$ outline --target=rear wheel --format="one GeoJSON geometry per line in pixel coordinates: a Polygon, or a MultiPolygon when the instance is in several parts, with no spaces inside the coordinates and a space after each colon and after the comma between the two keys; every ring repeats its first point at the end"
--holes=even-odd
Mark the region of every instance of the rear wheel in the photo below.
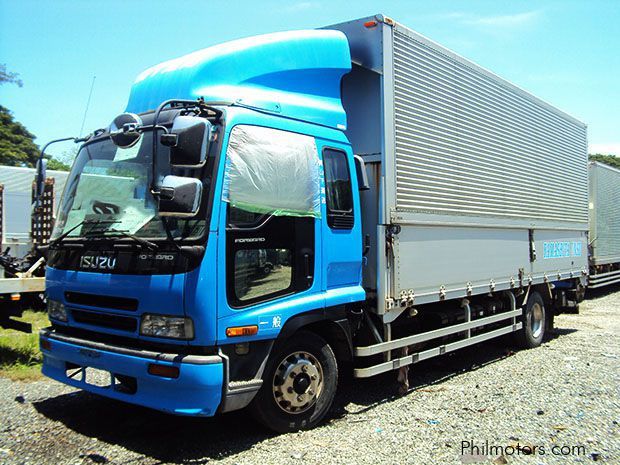
{"type": "Polygon", "coordinates": [[[263,377],[263,384],[250,407],[251,411],[256,419],[268,428],[281,433],[311,428],[322,420],[330,408],[334,398],[338,381],[338,371],[336,358],[329,344],[321,337],[311,332],[299,331],[272,356],[263,377]]]}
{"type": "Polygon", "coordinates": [[[547,318],[543,299],[538,292],[535,291],[530,293],[529,297],[523,310],[522,322],[523,326],[521,330],[516,333],[517,343],[523,348],[534,348],[540,346],[543,340],[545,334],[547,318]]]}

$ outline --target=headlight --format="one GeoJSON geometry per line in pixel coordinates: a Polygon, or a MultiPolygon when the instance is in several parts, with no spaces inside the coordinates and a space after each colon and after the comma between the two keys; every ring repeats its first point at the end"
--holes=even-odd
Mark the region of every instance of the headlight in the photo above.
{"type": "Polygon", "coordinates": [[[194,335],[193,321],[188,318],[149,314],[142,315],[140,327],[140,333],[146,336],[172,338],[179,339],[193,339],[194,335]]]}
{"type": "Polygon", "coordinates": [[[68,319],[66,309],[63,303],[48,298],[47,303],[47,309],[48,315],[50,319],[54,319],[60,321],[67,322],[68,319]]]}

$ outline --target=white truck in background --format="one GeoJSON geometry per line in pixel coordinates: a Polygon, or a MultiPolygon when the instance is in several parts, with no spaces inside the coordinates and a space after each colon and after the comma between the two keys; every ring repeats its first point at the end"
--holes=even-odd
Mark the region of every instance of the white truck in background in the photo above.
{"type": "Polygon", "coordinates": [[[28,332],[32,329],[29,324],[13,319],[22,315],[23,310],[30,308],[44,308],[45,277],[44,279],[45,260],[36,247],[47,242],[53,225],[57,203],[69,173],[62,171],[51,170],[46,172],[46,180],[43,184],[43,191],[38,211],[35,211],[37,169],[28,167],[0,166],[0,240],[1,244],[0,257],[0,326],[28,332]]]}
{"type": "Polygon", "coordinates": [[[590,224],[589,247],[590,273],[588,287],[593,289],[602,287],[620,282],[620,170],[600,162],[592,161],[589,165],[590,224]]]}

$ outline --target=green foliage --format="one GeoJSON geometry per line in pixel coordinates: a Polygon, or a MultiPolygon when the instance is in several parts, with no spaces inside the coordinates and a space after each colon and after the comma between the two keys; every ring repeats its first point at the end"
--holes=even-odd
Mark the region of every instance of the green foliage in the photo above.
{"type": "Polygon", "coordinates": [[[589,154],[589,161],[597,161],[616,168],[620,169],[620,158],[610,154],[589,154]]]}
{"type": "Polygon", "coordinates": [[[59,155],[57,153],[55,156],[55,160],[67,167],[67,171],[71,167],[79,151],[80,146],[76,144],[65,150],[59,155]]]}
{"type": "MultiPolygon", "coordinates": [[[[31,133],[20,123],[14,120],[12,114],[7,108],[0,105],[0,165],[35,167],[40,151],[39,147],[34,142],[35,136],[31,133]]],[[[53,158],[48,157],[48,169],[55,170],[67,171],[71,168],[67,164],[53,158]]]]}
{"type": "Polygon", "coordinates": [[[34,167],[39,154],[39,148],[34,142],[35,136],[31,133],[20,123],[14,120],[10,111],[5,107],[0,104],[0,164],[12,166],[25,166],[34,167]]]}
{"type": "MultiPolygon", "coordinates": [[[[38,145],[34,143],[35,136],[31,133],[20,123],[14,120],[13,116],[9,110],[0,104],[0,165],[15,166],[35,167],[40,153],[38,145]]],[[[48,169],[54,170],[69,171],[70,166],[62,161],[46,156],[48,159],[48,169]]]]}
{"type": "Polygon", "coordinates": [[[0,377],[6,377],[15,380],[35,380],[41,377],[40,373],[41,369],[42,355],[39,349],[38,336],[39,329],[49,326],[49,321],[45,312],[27,310],[19,320],[28,323],[32,324],[33,333],[24,333],[11,329],[0,328],[0,377]]]}
{"type": "Polygon", "coordinates": [[[48,158],[48,160],[47,169],[52,170],[64,171],[68,171],[70,170],[70,166],[66,164],[61,161],[54,158],[48,158]]]}
{"type": "Polygon", "coordinates": [[[23,81],[18,77],[19,73],[9,72],[6,67],[6,64],[0,64],[0,84],[9,83],[13,83],[21,87],[23,86],[23,81]]]}
{"type": "MultiPolygon", "coordinates": [[[[35,167],[39,155],[40,149],[34,142],[35,136],[27,130],[25,126],[15,120],[9,109],[0,104],[0,165],[35,167]]],[[[18,73],[8,71],[5,64],[0,64],[0,85],[5,84],[15,84],[19,87],[23,87],[23,83],[18,73]]],[[[48,169],[68,171],[70,168],[67,164],[49,157],[48,165],[48,169]]]]}
{"type": "MultiPolygon", "coordinates": [[[[12,114],[8,109],[0,105],[0,164],[12,166],[33,166],[37,159],[39,150],[37,146],[33,141],[35,136],[26,129],[21,123],[14,121],[12,114]]],[[[8,83],[13,83],[22,88],[23,84],[17,73],[8,71],[5,64],[0,64],[0,85],[8,83]]]]}

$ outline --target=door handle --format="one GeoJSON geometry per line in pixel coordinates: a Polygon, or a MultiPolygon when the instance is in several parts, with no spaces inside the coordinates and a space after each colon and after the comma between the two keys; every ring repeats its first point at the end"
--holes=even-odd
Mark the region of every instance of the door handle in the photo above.
{"type": "Polygon", "coordinates": [[[305,277],[307,281],[307,285],[310,286],[311,283],[313,278],[311,266],[311,258],[310,254],[306,253],[304,254],[303,255],[304,267],[304,271],[305,277]]]}
{"type": "Polygon", "coordinates": [[[364,257],[367,255],[370,250],[371,246],[370,235],[368,234],[367,233],[364,237],[364,243],[362,255],[364,257]]]}

